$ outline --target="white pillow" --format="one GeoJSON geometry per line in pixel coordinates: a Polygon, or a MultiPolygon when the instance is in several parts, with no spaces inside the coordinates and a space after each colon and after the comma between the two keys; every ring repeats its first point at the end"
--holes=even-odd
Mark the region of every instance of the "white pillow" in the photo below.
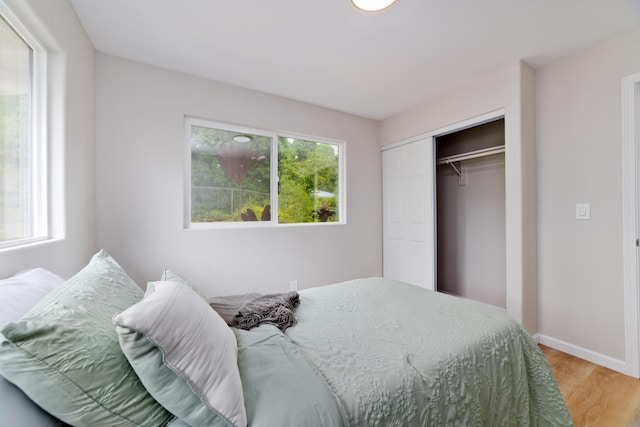
{"type": "Polygon", "coordinates": [[[65,281],[62,278],[43,268],[37,268],[21,272],[13,276],[0,281],[0,317],[0,330],[8,323],[17,321],[43,297],[57,286],[65,281]]]}
{"type": "MultiPolygon", "coordinates": [[[[43,297],[57,286],[65,281],[62,278],[43,268],[37,268],[22,272],[0,281],[0,330],[8,323],[17,321],[43,297]]],[[[0,424],[10,426],[63,426],[62,422],[52,417],[33,402],[17,387],[0,377],[0,424]]]]}
{"type": "Polygon", "coordinates": [[[193,426],[210,426],[227,425],[245,427],[247,422],[242,385],[237,364],[237,345],[235,335],[220,316],[191,288],[178,282],[153,282],[143,300],[113,317],[122,350],[147,390],[155,399],[169,411],[193,426]]]}

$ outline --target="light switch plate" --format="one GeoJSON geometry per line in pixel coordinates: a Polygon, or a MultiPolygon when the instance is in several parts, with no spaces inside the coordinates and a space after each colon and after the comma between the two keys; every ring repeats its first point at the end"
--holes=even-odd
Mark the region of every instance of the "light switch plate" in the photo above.
{"type": "Polygon", "coordinates": [[[581,220],[589,220],[590,218],[590,204],[586,203],[579,203],[581,204],[576,204],[576,219],[581,220]]]}

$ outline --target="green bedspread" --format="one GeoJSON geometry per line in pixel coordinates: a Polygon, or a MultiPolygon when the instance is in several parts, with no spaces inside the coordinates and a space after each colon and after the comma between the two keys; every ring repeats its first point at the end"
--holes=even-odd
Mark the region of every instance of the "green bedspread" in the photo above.
{"type": "Polygon", "coordinates": [[[238,344],[238,364],[242,381],[249,427],[302,427],[307,426],[342,427],[342,420],[336,398],[321,377],[308,363],[302,353],[277,327],[270,325],[263,325],[249,331],[234,329],[238,344]]]}
{"type": "Polygon", "coordinates": [[[515,322],[496,309],[413,286],[378,278],[353,281],[301,291],[297,325],[287,330],[286,334],[318,374],[323,378],[337,398],[340,415],[345,426],[572,426],[569,414],[547,361],[530,336],[515,322]]]}

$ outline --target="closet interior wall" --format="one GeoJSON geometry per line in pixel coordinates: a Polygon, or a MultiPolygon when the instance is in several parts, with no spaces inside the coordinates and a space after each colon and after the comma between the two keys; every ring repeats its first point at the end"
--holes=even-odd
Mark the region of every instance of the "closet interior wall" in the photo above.
{"type": "Polygon", "coordinates": [[[504,119],[494,121],[445,135],[436,138],[437,268],[436,286],[438,291],[472,299],[506,310],[506,251],[505,188],[505,160],[504,151],[455,162],[451,164],[442,163],[442,159],[464,153],[490,151],[497,147],[504,147],[505,141],[504,119]]]}

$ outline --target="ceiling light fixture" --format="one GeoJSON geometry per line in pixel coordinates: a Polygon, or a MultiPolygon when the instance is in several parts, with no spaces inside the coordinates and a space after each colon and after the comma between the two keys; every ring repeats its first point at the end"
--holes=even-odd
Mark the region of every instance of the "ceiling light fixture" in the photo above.
{"type": "Polygon", "coordinates": [[[241,135],[235,135],[231,138],[234,142],[243,143],[247,143],[253,140],[253,137],[249,135],[239,134],[241,135]]]}
{"type": "Polygon", "coordinates": [[[357,8],[363,11],[370,12],[374,12],[382,10],[387,8],[394,4],[397,0],[351,0],[352,4],[357,8]]]}

